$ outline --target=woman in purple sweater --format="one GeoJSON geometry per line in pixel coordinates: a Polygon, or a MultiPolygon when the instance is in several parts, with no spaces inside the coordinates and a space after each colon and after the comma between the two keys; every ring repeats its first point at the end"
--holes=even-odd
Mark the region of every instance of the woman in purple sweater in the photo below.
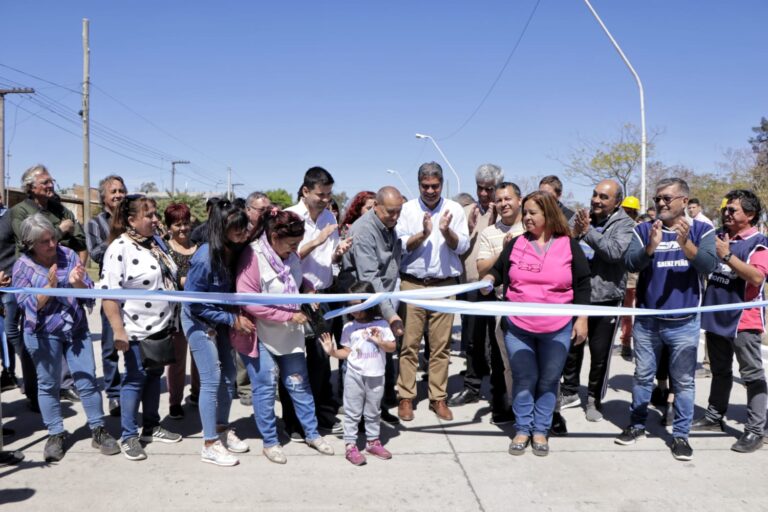
{"type": "MultiPolygon", "coordinates": [[[[485,279],[495,284],[502,283],[504,300],[512,302],[562,304],[590,304],[590,271],[588,262],[577,241],[571,238],[567,222],[560,210],[554,197],[547,193],[538,191],[530,194],[523,199],[523,221],[526,232],[508,243],[485,279]]],[[[556,402],[558,384],[571,343],[583,343],[587,335],[587,318],[566,316],[525,316],[513,315],[502,319],[502,326],[513,378],[513,409],[516,419],[516,434],[509,447],[510,455],[521,455],[531,443],[534,455],[545,456],[549,453],[548,435],[556,402]]]]}

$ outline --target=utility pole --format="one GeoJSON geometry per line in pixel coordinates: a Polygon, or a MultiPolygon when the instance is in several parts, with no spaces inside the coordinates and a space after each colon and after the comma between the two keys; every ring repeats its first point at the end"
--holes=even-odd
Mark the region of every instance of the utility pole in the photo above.
{"type": "Polygon", "coordinates": [[[82,118],[83,128],[83,217],[83,226],[87,226],[91,218],[90,175],[90,160],[89,103],[89,86],[90,78],[89,74],[90,66],[89,29],[89,20],[85,17],[82,21],[83,68],[82,118]]]}
{"type": "Polygon", "coordinates": [[[171,189],[171,198],[175,197],[175,171],[176,173],[175,166],[178,164],[190,164],[190,161],[184,160],[177,160],[172,162],[171,189]]]}
{"type": "Polygon", "coordinates": [[[231,201],[232,199],[232,190],[231,171],[231,167],[227,167],[227,199],[231,201]]]}
{"type": "Polygon", "coordinates": [[[8,206],[8,197],[6,187],[5,156],[4,119],[4,103],[6,94],[33,94],[35,91],[31,88],[14,88],[10,89],[0,89],[0,194],[6,206],[8,206]]]}

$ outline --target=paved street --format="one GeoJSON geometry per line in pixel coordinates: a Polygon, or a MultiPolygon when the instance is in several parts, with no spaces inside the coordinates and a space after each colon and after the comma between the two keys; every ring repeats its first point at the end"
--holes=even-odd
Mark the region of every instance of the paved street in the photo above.
{"type": "MultiPolygon", "coordinates": [[[[632,366],[615,354],[602,423],[587,423],[582,409],[571,408],[564,411],[570,433],[567,437],[551,439],[551,456],[541,459],[529,453],[515,458],[506,453],[513,428],[492,426],[487,401],[454,409],[455,421],[442,423],[428,410],[426,398],[418,403],[415,420],[395,429],[382,425],[382,439],[394,456],[389,462],[371,458],[364,467],[354,467],[344,459],[342,440],[328,437],[338,455],[326,457],[297,442],[286,444],[287,465],[272,464],[261,455],[261,443],[249,409],[234,401],[231,419],[239,435],[250,442],[251,452],[242,456],[240,465],[231,469],[200,463],[201,429],[197,409],[186,405],[185,421],[163,420],[166,427],[184,434],[183,442],[173,445],[149,444],[146,461],[130,462],[121,455],[106,458],[90,447],[90,436],[80,404],[63,403],[71,446],[62,463],[46,465],[41,454],[47,437],[39,415],[30,413],[19,390],[2,394],[5,427],[16,429],[16,436],[6,440],[6,449],[23,450],[27,459],[18,466],[0,468],[0,503],[3,511],[67,510],[227,510],[339,510],[492,511],[525,510],[654,511],[682,508],[693,510],[768,510],[768,486],[763,484],[768,463],[768,448],[746,456],[729,451],[745,420],[745,390],[738,382],[734,387],[726,434],[694,434],[690,440],[695,451],[693,462],[675,462],[666,444],[671,437],[659,423],[659,413],[652,409],[648,425],[651,436],[632,447],[617,446],[612,440],[628,420],[632,366]]],[[[460,391],[464,358],[452,357],[450,391],[460,391]]],[[[710,379],[697,379],[697,416],[704,411],[710,379]]],[[[112,434],[120,432],[117,418],[106,419],[112,434]]],[[[167,414],[167,393],[162,393],[161,414],[167,414]]],[[[98,333],[98,317],[93,316],[91,324],[98,333]]],[[[427,396],[422,382],[419,397],[427,396]]]]}

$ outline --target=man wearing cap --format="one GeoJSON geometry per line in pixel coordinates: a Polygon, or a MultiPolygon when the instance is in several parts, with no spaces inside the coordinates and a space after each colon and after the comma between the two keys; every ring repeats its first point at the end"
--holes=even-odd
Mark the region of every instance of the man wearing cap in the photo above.
{"type": "MultiPolygon", "coordinates": [[[[622,303],[627,276],[624,255],[629,246],[635,224],[620,206],[623,198],[622,187],[615,180],[603,180],[597,184],[593,191],[590,210],[582,209],[575,214],[572,225],[573,235],[588,247],[591,275],[591,305],[599,306],[616,307],[622,303]]],[[[586,419],[595,422],[602,420],[601,402],[613,340],[616,331],[618,318],[614,316],[594,316],[589,318],[588,339],[590,354],[590,368],[587,390],[586,419]]],[[[563,372],[561,408],[578,407],[580,403],[578,391],[585,344],[572,344],[563,372]]]]}
{"type": "MultiPolygon", "coordinates": [[[[730,310],[702,313],[701,325],[704,330],[712,374],[712,380],[706,414],[692,424],[692,431],[725,431],[724,422],[733,381],[732,368],[734,354],[739,364],[740,375],[747,392],[747,416],[743,433],[731,449],[737,452],[750,453],[762,447],[768,397],[761,351],[761,336],[764,330],[765,308],[751,308],[742,310],[730,310]]],[[[758,232],[756,227],[762,208],[759,198],[750,190],[733,190],[726,195],[727,204],[723,216],[723,231],[715,240],[717,255],[721,263],[710,276],[703,302],[705,306],[763,300],[763,289],[768,271],[768,238],[758,232]]]]}
{"type": "MultiPolygon", "coordinates": [[[[631,335],[633,316],[623,316],[621,319],[621,357],[625,360],[631,362],[632,358],[631,335]]],[[[627,280],[623,304],[623,307],[628,308],[634,307],[636,293],[637,273],[632,272],[627,274],[627,280]]],[[[640,202],[638,198],[634,196],[627,196],[622,202],[622,207],[629,217],[635,222],[637,222],[640,208],[640,202]]]]}

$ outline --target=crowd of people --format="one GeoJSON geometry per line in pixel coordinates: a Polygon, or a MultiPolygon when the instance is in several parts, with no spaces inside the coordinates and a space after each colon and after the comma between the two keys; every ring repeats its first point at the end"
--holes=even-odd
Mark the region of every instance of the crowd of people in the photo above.
{"type": "MultiPolygon", "coordinates": [[[[147,442],[178,443],[183,438],[160,419],[161,379],[166,373],[170,419],[183,421],[188,351],[191,355],[189,403],[197,407],[202,426],[201,461],[231,467],[250,446],[232,428],[229,417],[233,398],[251,407],[266,459],[284,465],[275,401],[280,400],[284,435],[328,456],[335,452],[322,434],[343,436],[346,460],[355,465],[366,464],[366,455],[386,460],[393,456],[380,437],[380,424],[413,421],[419,400],[417,374],[421,363],[427,382],[428,409],[444,422],[453,421],[453,408],[480,401],[483,377],[490,376],[491,424],[515,423],[509,454],[549,455],[551,437],[568,433],[560,409],[582,406],[580,375],[586,347],[590,353],[584,410],[587,421],[601,421],[614,340],[619,334],[622,357],[635,362],[629,418],[614,442],[629,446],[645,435],[649,403],[664,409],[663,420],[672,427],[671,453],[678,460],[692,459],[689,431],[722,431],[730,397],[734,354],[747,392],[745,430],[730,448],[741,453],[755,452],[766,441],[768,394],[761,350],[766,311],[760,307],[693,312],[680,309],[762,300],[768,268],[768,239],[757,227],[764,208],[752,190],[733,190],[724,197],[716,228],[681,178],[667,178],[657,182],[652,207],[641,215],[641,204],[612,179],[596,184],[588,208],[572,210],[562,204],[563,184],[555,175],[542,178],[538,189],[524,195],[495,164],[483,164],[476,171],[477,197],[443,198],[443,170],[433,161],[418,168],[419,196],[407,200],[395,186],[357,193],[342,213],[332,199],[334,179],[327,170],[316,166],[305,172],[297,204],[283,210],[258,191],[243,200],[209,199],[207,220],[193,230],[189,205],[173,203],[160,213],[154,198],[128,193],[120,175],[105,176],[99,188],[102,211],[83,228],[56,195],[52,176],[44,165],[31,166],[21,177],[27,199],[0,214],[0,287],[138,290],[141,298],[100,298],[102,387],[99,382],[87,314],[98,302],[91,298],[19,292],[2,294],[4,327],[2,391],[16,388],[17,355],[30,410],[40,413],[49,435],[44,450],[45,461],[61,461],[68,447],[60,400],[82,401],[95,450],[135,461],[145,459],[147,442]],[[461,315],[461,349],[467,359],[461,392],[448,397],[448,377],[454,315],[410,303],[384,302],[332,320],[323,319],[325,311],[362,302],[267,305],[169,301],[164,292],[306,294],[369,293],[433,289],[481,281],[487,286],[458,295],[477,315],[461,315]],[[694,389],[701,329],[704,333],[712,383],[705,416],[694,419],[694,389]],[[479,313],[491,302],[545,304],[557,309],[549,316],[526,315],[524,308],[501,318],[479,313]],[[602,316],[574,316],[560,305],[601,306],[602,316]],[[653,310],[652,314],[622,317],[609,311],[619,306],[653,310]],[[108,414],[120,418],[120,436],[104,427],[104,402],[108,414]],[[334,394],[330,357],[339,359],[338,394],[334,394]],[[90,258],[99,278],[91,280],[85,267],[90,258]]],[[[23,454],[2,451],[0,465],[18,462],[23,454]]]]}

